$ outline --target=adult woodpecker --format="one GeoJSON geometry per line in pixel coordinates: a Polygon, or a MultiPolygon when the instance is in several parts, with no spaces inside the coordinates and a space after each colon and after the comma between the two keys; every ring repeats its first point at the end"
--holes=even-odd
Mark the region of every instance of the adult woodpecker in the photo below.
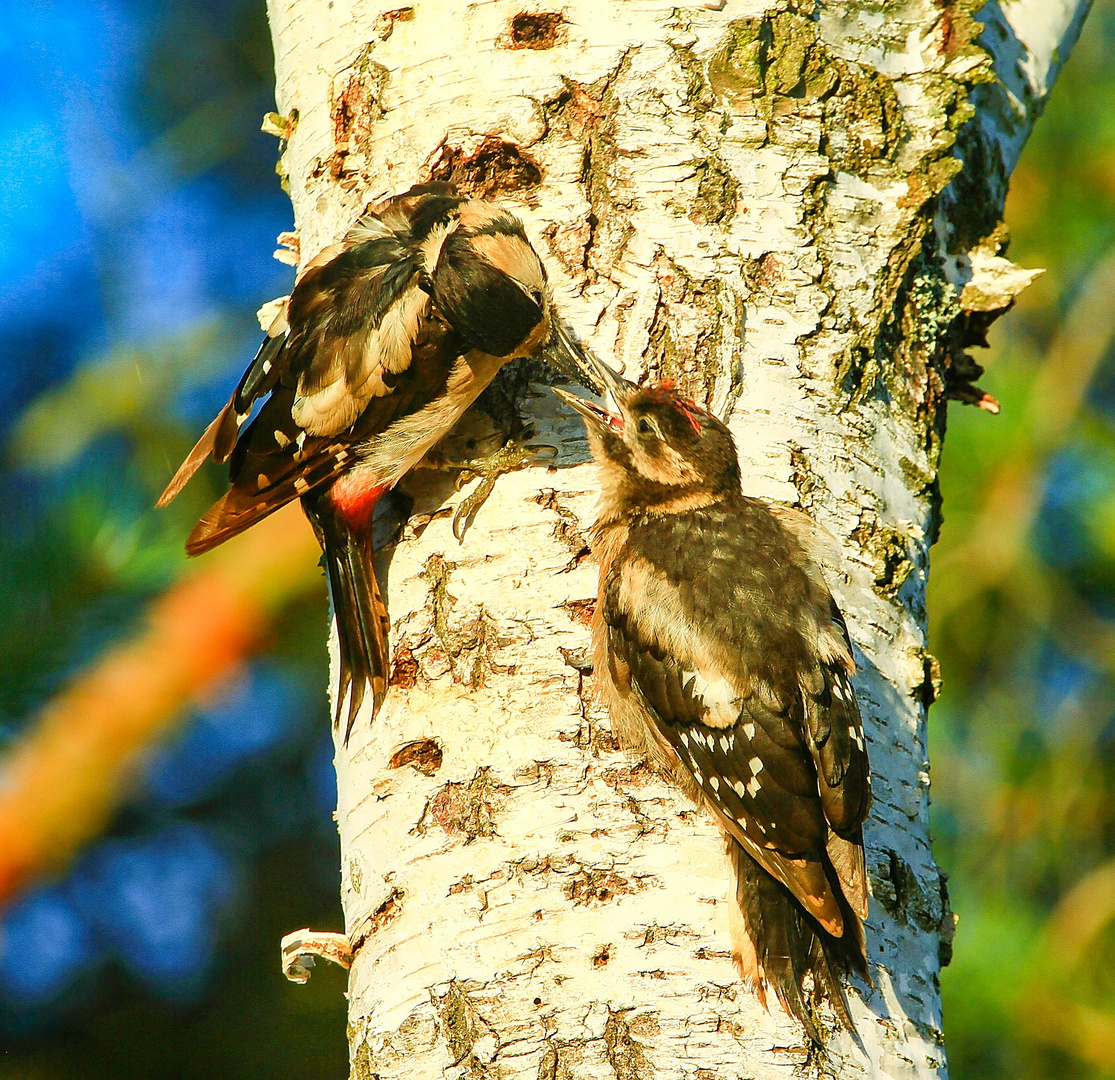
{"type": "Polygon", "coordinates": [[[768,984],[816,1043],[822,1042],[803,993],[807,974],[816,998],[827,997],[846,1028],[855,1031],[838,975],[850,967],[868,979],[862,921],[868,911],[862,828],[870,800],[869,763],[851,676],[855,670],[846,625],[811,552],[808,517],[743,495],[735,445],[727,426],[667,385],[637,388],[596,362],[608,390],[609,409],[557,390],[584,418],[602,487],[592,543],[601,569],[593,627],[595,675],[621,743],[643,755],[712,812],[725,837],[735,876],[732,947],[741,975],[764,1001],[768,984]]]}
{"type": "Polygon", "coordinates": [[[187,540],[187,553],[195,556],[222,543],[298,497],[322,547],[338,633],[339,679],[334,703],[336,724],[348,699],[347,740],[369,684],[373,694],[373,716],[385,696],[388,679],[388,619],[372,564],[372,517],[377,500],[438,443],[509,360],[542,352],[563,367],[584,368],[583,356],[555,314],[544,268],[517,218],[490,203],[465,197],[447,183],[419,185],[372,208],[340,242],[323,250],[303,270],[228,403],[210,425],[160,497],[158,505],[167,505],[207,458],[229,462],[230,490],[200,519],[187,540]],[[258,402],[258,416],[243,427],[258,402]]]}

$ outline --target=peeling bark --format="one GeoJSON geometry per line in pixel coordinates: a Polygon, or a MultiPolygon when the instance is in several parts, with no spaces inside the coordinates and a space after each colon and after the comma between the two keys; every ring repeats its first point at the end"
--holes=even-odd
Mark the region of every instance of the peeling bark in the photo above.
{"type": "Polygon", "coordinates": [[[828,569],[857,648],[857,687],[871,748],[876,800],[866,833],[873,900],[866,933],[876,988],[856,984],[850,997],[861,1046],[822,1016],[831,1041],[822,1057],[777,1008],[769,1014],[739,983],[728,953],[728,868],[714,824],[616,743],[591,695],[587,648],[596,577],[583,538],[593,515],[594,479],[579,421],[525,371],[506,371],[460,439],[469,453],[510,431],[561,447],[552,465],[503,477],[460,546],[450,531],[455,494],[444,475],[420,470],[406,484],[412,515],[380,566],[393,624],[394,685],[374,728],[363,722],[337,754],[346,934],[353,945],[349,1034],[354,1077],[765,1077],[790,1074],[919,1078],[946,1074],[937,973],[949,955],[953,921],[929,844],[925,722],[939,676],[925,645],[928,550],[940,522],[937,470],[948,395],[978,401],[978,366],[965,354],[1032,276],[1001,257],[1004,184],[1088,4],[1033,0],[987,5],[991,26],[980,48],[970,4],[940,0],[681,4],[647,0],[574,0],[558,5],[428,0],[397,9],[355,0],[270,0],[280,108],[267,127],[283,139],[281,170],[293,200],[299,235],[283,240],[305,260],[343,231],[370,200],[439,177],[515,208],[550,267],[560,305],[600,353],[635,373],[669,378],[731,420],[748,493],[804,508],[842,542],[843,562],[828,569]]]}

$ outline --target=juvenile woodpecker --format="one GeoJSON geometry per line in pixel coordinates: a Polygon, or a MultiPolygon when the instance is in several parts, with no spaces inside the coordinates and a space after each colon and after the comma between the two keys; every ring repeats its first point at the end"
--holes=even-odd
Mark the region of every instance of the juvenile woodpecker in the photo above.
{"type": "Polygon", "coordinates": [[[743,495],[734,439],[723,423],[666,385],[637,388],[597,362],[607,388],[609,409],[557,390],[584,418],[602,487],[592,543],[600,565],[599,592],[593,623],[595,673],[619,740],[678,782],[691,798],[710,809],[724,835],[735,876],[732,947],[741,975],[764,1002],[767,985],[818,1045],[821,1038],[805,1001],[804,982],[810,975],[815,999],[826,996],[849,1031],[855,1032],[838,975],[851,967],[868,978],[863,930],[867,898],[862,829],[871,797],[868,758],[851,677],[855,671],[848,631],[811,552],[808,517],[743,495]]]}
{"type": "Polygon", "coordinates": [[[207,458],[229,463],[231,489],[200,519],[187,540],[187,553],[195,556],[222,543],[298,497],[322,547],[338,633],[339,679],[334,703],[336,724],[348,699],[346,742],[369,684],[375,715],[385,695],[388,681],[388,619],[372,564],[372,517],[377,500],[443,438],[509,359],[542,353],[563,367],[584,368],[584,358],[554,311],[544,268],[517,218],[492,204],[463,196],[447,183],[416,186],[368,211],[342,241],[323,250],[303,270],[233,394],[171,480],[157,505],[167,505],[207,458]],[[243,427],[258,402],[258,416],[243,427]]]}

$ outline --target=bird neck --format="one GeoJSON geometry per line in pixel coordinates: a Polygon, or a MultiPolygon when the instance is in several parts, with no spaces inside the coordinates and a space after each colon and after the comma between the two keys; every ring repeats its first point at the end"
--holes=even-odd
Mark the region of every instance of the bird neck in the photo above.
{"type": "Polygon", "coordinates": [[[601,525],[629,518],[634,515],[664,516],[690,512],[707,507],[725,498],[726,494],[704,482],[687,485],[668,485],[655,482],[613,462],[604,462],[601,468],[600,498],[597,522],[601,525]]]}

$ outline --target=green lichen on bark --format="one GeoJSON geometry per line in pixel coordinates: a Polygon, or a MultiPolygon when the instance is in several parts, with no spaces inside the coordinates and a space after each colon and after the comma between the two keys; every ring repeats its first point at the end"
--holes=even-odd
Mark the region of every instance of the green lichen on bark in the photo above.
{"type": "Polygon", "coordinates": [[[883,164],[893,163],[908,133],[892,82],[886,76],[836,56],[821,36],[817,22],[790,10],[733,21],[706,68],[710,87],[732,112],[762,120],[770,143],[813,149],[827,155],[836,168],[864,177],[883,164]]]}
{"type": "MultiPolygon", "coordinates": [[[[942,259],[935,247],[935,237],[926,233],[918,253],[909,261],[903,280],[895,290],[891,316],[881,327],[874,343],[873,369],[877,372],[895,408],[915,420],[925,432],[926,462],[935,477],[944,435],[944,401],[952,386],[968,383],[982,371],[963,349],[971,342],[957,333],[965,324],[954,286],[945,277],[942,259]]],[[[917,468],[917,491],[928,491],[935,503],[940,500],[934,479],[927,479],[923,469],[917,468]]],[[[908,483],[916,478],[907,476],[908,483]]]]}
{"type": "MultiPolygon", "coordinates": [[[[361,1041],[352,1055],[350,1074],[352,1080],[374,1080],[375,1074],[371,1058],[370,1049],[365,1041],[361,1041]]],[[[355,1032],[355,1025],[350,1022],[348,1027],[349,1042],[351,1047],[355,1032]]]]}
{"type": "Polygon", "coordinates": [[[632,1026],[628,1021],[625,1014],[631,1010],[623,1010],[614,1012],[609,1009],[608,1019],[605,1025],[604,1038],[607,1059],[614,1072],[616,1080],[652,1080],[655,1072],[646,1056],[644,1049],[632,1036],[632,1026]]]}
{"type": "Polygon", "coordinates": [[[722,277],[695,278],[679,264],[662,254],[658,260],[660,296],[648,334],[648,341],[643,357],[650,378],[674,380],[685,393],[707,406],[711,405],[718,382],[727,373],[731,381],[729,395],[736,385],[742,348],[740,334],[743,323],[743,301],[722,277]],[[733,343],[728,373],[723,370],[723,345],[727,340],[733,343]],[[696,333],[682,334],[682,321],[689,322],[696,333]]]}
{"type": "Polygon", "coordinates": [[[376,43],[368,43],[360,51],[350,66],[350,73],[342,86],[335,89],[331,106],[331,116],[334,126],[335,141],[353,141],[353,150],[369,137],[373,124],[387,114],[381,99],[390,76],[389,68],[372,58],[376,43]]]}
{"type": "Polygon", "coordinates": [[[436,1012],[439,1032],[448,1050],[452,1065],[462,1070],[469,1080],[482,1080],[503,1075],[503,1071],[493,1062],[499,1043],[493,1028],[478,1012],[472,1004],[461,984],[453,980],[444,994],[439,995],[436,990],[431,990],[431,1000],[436,1012]],[[482,1040],[491,1042],[490,1053],[486,1062],[475,1051],[482,1040]]]}
{"type": "Polygon", "coordinates": [[[881,523],[875,513],[864,509],[860,516],[860,522],[850,535],[861,555],[869,560],[875,588],[884,595],[894,598],[900,592],[913,569],[910,537],[899,530],[881,523]]]}
{"type": "Polygon", "coordinates": [[[688,203],[688,217],[701,224],[727,226],[735,215],[739,185],[731,171],[716,154],[710,152],[707,157],[683,163],[693,168],[698,181],[696,194],[688,203]]]}
{"type": "MultiPolygon", "coordinates": [[[[935,378],[926,356],[936,356],[951,324],[933,304],[943,303],[944,281],[938,282],[935,301],[923,291],[909,301],[901,292],[910,283],[909,268],[931,231],[935,201],[964,166],[952,151],[958,132],[974,113],[967,97],[972,86],[989,78],[988,63],[966,65],[963,79],[932,71],[913,76],[925,98],[916,134],[909,128],[895,89],[896,79],[838,55],[809,11],[793,9],[737,20],[730,25],[705,66],[707,82],[730,121],[743,120],[755,143],[823,155],[831,165],[832,175],[815,183],[801,201],[803,226],[814,236],[823,269],[815,282],[833,301],[824,319],[827,328],[848,331],[857,343],[848,348],[834,375],[845,384],[850,404],[882,386],[897,397],[905,412],[933,411],[945,380],[935,378]],[[848,209],[830,207],[829,192],[843,172],[882,186],[899,180],[908,187],[897,206],[906,213],[885,268],[872,282],[873,303],[866,309],[841,303],[827,277],[835,256],[831,246],[848,209]],[[907,330],[901,313],[912,303],[925,319],[928,310],[940,316],[931,345],[924,332],[901,344],[887,328],[907,330]]],[[[972,18],[974,0],[943,4],[930,41],[949,62],[983,53],[974,41],[981,27],[972,18]]],[[[751,284],[777,290],[777,277],[761,272],[751,284]]],[[[878,12],[893,17],[892,5],[881,5],[878,12]]],[[[976,209],[980,223],[987,216],[976,209]]]]}
{"type": "Polygon", "coordinates": [[[427,678],[427,661],[445,659],[453,682],[478,689],[484,686],[490,672],[506,673],[510,670],[495,663],[491,657],[496,650],[510,643],[510,639],[500,634],[493,620],[483,605],[479,605],[470,617],[453,619],[450,615],[458,600],[448,590],[449,577],[459,564],[449,562],[438,552],[427,559],[421,575],[427,583],[427,608],[431,612],[433,636],[436,643],[432,649],[422,654],[418,670],[427,678]]]}
{"type": "Polygon", "coordinates": [[[632,64],[633,49],[624,51],[616,67],[605,76],[592,84],[569,84],[567,95],[563,95],[562,116],[553,118],[583,143],[583,164],[581,180],[590,208],[588,218],[589,238],[584,250],[583,267],[591,281],[595,273],[594,264],[608,266],[616,261],[624,245],[633,233],[630,224],[612,211],[617,202],[615,168],[617,157],[615,142],[617,113],[621,104],[615,89],[632,64]]]}
{"type": "Polygon", "coordinates": [[[428,604],[433,613],[434,634],[448,656],[452,656],[454,647],[450,625],[449,610],[456,600],[448,593],[448,581],[451,573],[457,564],[448,562],[441,553],[435,553],[428,558],[421,575],[428,583],[428,604]]]}
{"type": "Polygon", "coordinates": [[[379,1080],[384,1072],[418,1059],[429,1053],[437,1038],[436,1021],[429,1008],[419,1008],[407,1017],[396,1030],[377,1039],[374,1051],[367,1040],[359,1036],[359,1025],[350,1022],[347,1029],[351,1056],[350,1080],[379,1080]]]}

